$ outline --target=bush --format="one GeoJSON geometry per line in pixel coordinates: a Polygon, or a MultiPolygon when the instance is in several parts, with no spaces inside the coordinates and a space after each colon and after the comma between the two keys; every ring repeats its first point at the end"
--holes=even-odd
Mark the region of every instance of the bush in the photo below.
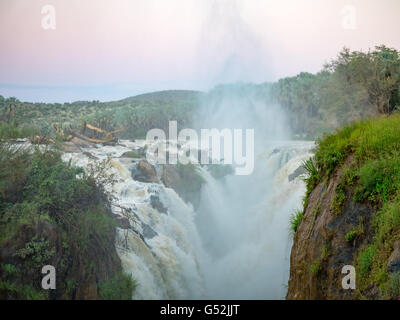
{"type": "MultiPolygon", "coordinates": [[[[48,149],[41,152],[38,148],[20,149],[8,144],[0,143],[0,203],[0,246],[6,244],[12,251],[9,259],[16,259],[20,272],[13,275],[13,282],[9,281],[13,268],[7,264],[1,267],[7,272],[0,273],[0,295],[7,298],[38,299],[48,297],[37,291],[37,280],[32,271],[54,260],[59,261],[61,273],[72,272],[69,277],[76,275],[76,268],[84,268],[84,272],[97,275],[101,266],[94,265],[96,258],[93,253],[112,255],[111,260],[118,258],[113,248],[114,234],[114,226],[111,215],[110,202],[110,195],[105,192],[105,185],[114,181],[107,173],[106,163],[100,163],[89,168],[87,172],[62,161],[60,153],[48,149]],[[56,234],[60,234],[62,249],[58,249],[52,238],[47,238],[46,227],[53,228],[56,234]],[[46,226],[45,230],[38,227],[46,226]],[[22,228],[28,232],[21,232],[22,228]],[[44,219],[47,224],[42,224],[44,219]]],[[[73,291],[68,286],[65,297],[72,297],[73,291]]],[[[119,281],[120,287],[124,288],[124,282],[119,281]]]]}
{"type": "Polygon", "coordinates": [[[121,272],[116,274],[110,279],[99,284],[99,295],[100,299],[105,300],[131,300],[134,291],[137,285],[130,275],[121,272]]]}
{"type": "Polygon", "coordinates": [[[341,214],[346,198],[346,195],[344,190],[344,186],[341,182],[336,188],[334,197],[331,205],[331,209],[333,212],[334,213],[338,215],[341,214]]]}
{"type": "Polygon", "coordinates": [[[345,239],[347,242],[351,242],[356,238],[357,234],[357,231],[354,230],[349,232],[345,235],[345,239]]]}
{"type": "Polygon", "coordinates": [[[355,191],[354,198],[357,201],[362,201],[366,199],[374,202],[381,201],[386,201],[395,194],[396,191],[400,189],[400,158],[396,157],[377,160],[371,160],[366,162],[358,171],[357,178],[358,176],[359,182],[355,191]]]}
{"type": "Polygon", "coordinates": [[[292,234],[294,235],[296,232],[304,216],[303,213],[303,211],[299,210],[297,210],[291,215],[290,220],[290,229],[292,234]]]}
{"type": "Polygon", "coordinates": [[[373,263],[373,259],[377,251],[377,249],[375,245],[370,245],[362,251],[360,253],[358,257],[359,276],[362,280],[362,278],[366,278],[368,274],[371,269],[373,263]]]}
{"type": "Polygon", "coordinates": [[[0,123],[0,140],[11,139],[23,138],[32,137],[39,134],[39,132],[37,129],[28,127],[18,127],[18,126],[14,124],[10,124],[0,123]]]}

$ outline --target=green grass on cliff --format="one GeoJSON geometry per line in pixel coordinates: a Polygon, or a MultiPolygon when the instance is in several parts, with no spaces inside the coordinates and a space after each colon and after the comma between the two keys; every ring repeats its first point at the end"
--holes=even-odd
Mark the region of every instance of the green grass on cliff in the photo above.
{"type": "MultiPolygon", "coordinates": [[[[309,195],[317,184],[330,178],[338,168],[342,168],[345,174],[340,184],[341,188],[337,189],[331,209],[333,213],[340,214],[347,196],[345,189],[351,187],[354,201],[368,203],[376,210],[370,222],[373,228],[373,235],[367,235],[369,244],[359,249],[355,257],[357,273],[357,286],[360,297],[364,297],[371,285],[379,287],[379,298],[389,298],[400,293],[399,277],[397,273],[389,273],[387,269],[388,260],[393,250],[395,242],[400,240],[400,115],[395,114],[390,116],[384,116],[351,124],[336,132],[320,139],[317,143],[314,159],[308,161],[308,166],[305,166],[308,172],[308,176],[305,180],[307,185],[307,192],[304,202],[306,208],[309,195]]],[[[355,234],[348,234],[345,240],[350,241],[355,238],[355,234]]]]}

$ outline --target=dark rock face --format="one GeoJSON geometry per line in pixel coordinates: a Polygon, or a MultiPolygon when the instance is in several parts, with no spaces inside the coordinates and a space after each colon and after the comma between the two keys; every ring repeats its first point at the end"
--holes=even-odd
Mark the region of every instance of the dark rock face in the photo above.
{"type": "Polygon", "coordinates": [[[194,179],[190,177],[188,178],[181,175],[177,169],[177,166],[167,164],[163,166],[163,170],[161,174],[161,180],[167,188],[171,188],[186,202],[190,202],[194,208],[197,208],[200,202],[200,198],[201,182],[194,179]],[[194,183],[190,187],[187,182],[189,181],[194,183]]]}
{"type": "Polygon", "coordinates": [[[157,232],[152,229],[149,225],[142,222],[141,226],[142,226],[143,233],[143,237],[147,239],[150,239],[158,235],[157,232]]]}
{"type": "Polygon", "coordinates": [[[163,204],[160,200],[158,196],[154,195],[151,195],[150,200],[151,206],[159,212],[162,213],[167,213],[168,211],[168,210],[163,204]]]}
{"type": "Polygon", "coordinates": [[[161,179],[165,186],[174,189],[178,194],[179,187],[181,184],[181,179],[178,173],[173,166],[167,164],[163,166],[163,170],[162,172],[161,179]]]}
{"type": "Polygon", "coordinates": [[[394,249],[389,259],[387,270],[391,273],[396,272],[400,272],[400,241],[396,241],[394,245],[394,249]]]}
{"type": "MultiPolygon", "coordinates": [[[[351,189],[346,190],[346,199],[341,214],[335,214],[330,207],[334,200],[335,191],[343,176],[343,169],[338,169],[330,180],[319,183],[312,192],[308,200],[308,204],[302,221],[299,226],[294,238],[290,261],[290,277],[287,295],[287,299],[356,299],[356,291],[343,289],[341,283],[344,276],[341,272],[343,265],[356,265],[354,258],[359,249],[368,243],[368,235],[372,233],[372,228],[369,223],[371,217],[374,212],[373,208],[366,204],[354,202],[351,189]],[[363,223],[364,235],[356,238],[350,242],[346,241],[345,235],[359,226],[363,223]]],[[[348,161],[353,161],[349,157],[348,161]]]]}
{"type": "Polygon", "coordinates": [[[130,224],[129,219],[128,219],[117,214],[114,214],[113,217],[115,222],[117,226],[118,227],[122,229],[128,229],[130,228],[130,224]]]}
{"type": "Polygon", "coordinates": [[[154,183],[158,182],[158,179],[156,171],[154,167],[148,161],[144,160],[140,160],[137,166],[137,170],[138,171],[133,174],[133,179],[138,181],[145,182],[149,182],[154,183]]]}

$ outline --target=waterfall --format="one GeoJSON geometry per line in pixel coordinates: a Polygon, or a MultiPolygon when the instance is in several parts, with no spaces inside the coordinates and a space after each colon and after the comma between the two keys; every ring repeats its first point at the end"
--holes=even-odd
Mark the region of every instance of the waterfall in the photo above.
{"type": "Polygon", "coordinates": [[[63,155],[64,160],[85,168],[92,162],[110,158],[111,172],[116,175],[117,181],[112,190],[116,198],[113,208],[114,214],[129,218],[129,228],[117,228],[116,246],[124,270],[132,275],[139,285],[132,299],[176,299],[231,298],[246,299],[250,298],[279,299],[284,297],[288,278],[290,241],[289,232],[289,216],[294,209],[300,207],[304,184],[299,177],[289,182],[288,177],[309,157],[313,142],[277,142],[257,157],[254,173],[249,176],[229,176],[216,181],[204,167],[199,170],[206,182],[202,187],[200,204],[197,210],[180,198],[176,192],[160,183],[147,183],[134,180],[131,173],[139,160],[120,157],[125,152],[143,146],[145,141],[134,142],[123,140],[116,146],[103,146],[87,149],[82,153],[68,153],[63,155]],[[152,205],[152,197],[158,199],[165,211],[152,205]],[[121,207],[129,209],[122,214],[121,207]]]}
{"type": "Polygon", "coordinates": [[[301,200],[305,190],[303,181],[298,177],[292,181],[287,178],[309,157],[313,142],[292,142],[274,143],[263,153],[257,157],[255,170],[251,176],[228,176],[225,180],[215,181],[209,174],[204,173],[208,183],[203,187],[201,204],[196,218],[199,231],[204,240],[205,250],[211,254],[210,259],[202,265],[206,282],[207,298],[224,299],[280,299],[285,297],[289,270],[289,253],[291,242],[289,230],[289,218],[294,209],[301,207],[301,200]]]}

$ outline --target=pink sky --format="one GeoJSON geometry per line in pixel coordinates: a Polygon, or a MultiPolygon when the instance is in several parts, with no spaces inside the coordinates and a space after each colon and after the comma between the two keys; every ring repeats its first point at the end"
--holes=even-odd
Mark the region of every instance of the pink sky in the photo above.
{"type": "Polygon", "coordinates": [[[302,71],[316,72],[344,46],[366,50],[376,45],[383,44],[400,49],[400,0],[209,0],[30,0],[0,0],[0,95],[15,96],[23,100],[44,101],[68,101],[88,99],[105,100],[117,99],[145,92],[164,89],[195,89],[206,90],[221,82],[244,81],[262,82],[276,80],[281,77],[294,75],[302,71]],[[41,9],[46,4],[54,5],[56,12],[56,30],[44,30],[41,25],[42,18],[41,9]],[[342,24],[343,18],[342,8],[347,4],[355,7],[356,29],[345,29],[342,24]]]}

